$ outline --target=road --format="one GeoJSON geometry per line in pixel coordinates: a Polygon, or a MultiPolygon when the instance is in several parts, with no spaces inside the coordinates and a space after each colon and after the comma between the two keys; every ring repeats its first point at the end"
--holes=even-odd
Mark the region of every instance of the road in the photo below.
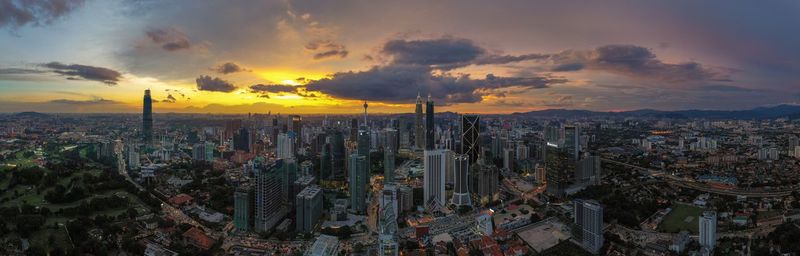
{"type": "Polygon", "coordinates": [[[709,187],[699,183],[679,178],[656,170],[634,165],[613,160],[602,157],[600,161],[620,165],[638,170],[648,172],[651,176],[665,178],[668,183],[687,188],[688,188],[710,193],[732,196],[744,196],[757,198],[770,197],[782,197],[790,195],[794,189],[786,189],[775,191],[755,191],[740,189],[722,189],[709,187]]]}

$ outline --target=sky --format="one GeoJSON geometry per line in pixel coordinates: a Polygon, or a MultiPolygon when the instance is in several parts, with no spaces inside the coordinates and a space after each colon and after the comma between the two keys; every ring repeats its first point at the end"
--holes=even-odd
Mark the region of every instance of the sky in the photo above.
{"type": "Polygon", "coordinates": [[[445,0],[435,1],[321,0],[217,1],[185,0],[0,0],[0,112],[141,112],[143,90],[152,89],[155,113],[286,113],[315,114],[360,113],[366,100],[372,113],[412,113],[417,95],[434,100],[438,110],[465,113],[507,113],[551,109],[584,109],[600,111],[709,109],[732,110],[800,102],[800,1],[699,1],[685,0],[663,1],[507,1],[445,0]]]}

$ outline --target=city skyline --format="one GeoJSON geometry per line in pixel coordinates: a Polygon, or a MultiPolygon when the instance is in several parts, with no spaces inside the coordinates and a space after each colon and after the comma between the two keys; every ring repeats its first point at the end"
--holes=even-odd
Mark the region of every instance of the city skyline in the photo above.
{"type": "Polygon", "coordinates": [[[482,2],[369,2],[266,1],[228,2],[93,1],[69,0],[60,5],[47,5],[48,1],[9,1],[9,12],[0,13],[0,47],[8,50],[0,59],[0,108],[4,112],[115,113],[141,112],[141,91],[152,89],[153,113],[229,113],[358,114],[363,100],[369,101],[371,113],[410,113],[417,94],[431,95],[438,111],[482,114],[523,112],[547,109],[581,109],[604,111],[647,109],[672,110],[695,109],[736,110],[768,105],[798,103],[798,77],[800,53],[793,47],[799,39],[792,27],[799,21],[793,14],[800,6],[793,2],[745,3],[675,1],[656,3],[596,3],[511,1],[496,5],[482,2]]]}

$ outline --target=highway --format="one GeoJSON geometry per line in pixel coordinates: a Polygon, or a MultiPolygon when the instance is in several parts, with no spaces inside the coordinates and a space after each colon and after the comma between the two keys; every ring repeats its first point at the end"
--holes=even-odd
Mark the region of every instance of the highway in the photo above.
{"type": "Polygon", "coordinates": [[[671,184],[686,188],[688,188],[710,193],[732,196],[744,196],[756,198],[771,197],[782,197],[790,195],[795,190],[791,189],[785,189],[774,191],[757,191],[741,189],[722,189],[709,187],[697,182],[684,179],[670,175],[664,173],[656,170],[634,165],[613,160],[605,158],[601,158],[602,162],[610,163],[620,165],[642,171],[648,172],[651,176],[664,178],[671,184]]]}

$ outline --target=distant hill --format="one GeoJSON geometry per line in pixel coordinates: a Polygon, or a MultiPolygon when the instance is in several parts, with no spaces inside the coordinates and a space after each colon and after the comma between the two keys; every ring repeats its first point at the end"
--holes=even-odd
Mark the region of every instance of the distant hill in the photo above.
{"type": "Polygon", "coordinates": [[[16,117],[35,118],[46,118],[51,116],[51,115],[43,113],[37,112],[20,112],[13,115],[16,117]]]}
{"type": "Polygon", "coordinates": [[[584,110],[552,109],[519,113],[513,113],[512,115],[528,117],[553,118],[553,117],[568,118],[593,117],[640,117],[663,118],[684,118],[737,119],[768,119],[784,117],[795,118],[800,117],[800,105],[792,105],[785,104],[773,106],[765,107],[760,107],[748,110],[734,110],[730,111],[722,110],[690,110],[666,111],[646,109],[618,112],[604,112],[584,110]]]}

